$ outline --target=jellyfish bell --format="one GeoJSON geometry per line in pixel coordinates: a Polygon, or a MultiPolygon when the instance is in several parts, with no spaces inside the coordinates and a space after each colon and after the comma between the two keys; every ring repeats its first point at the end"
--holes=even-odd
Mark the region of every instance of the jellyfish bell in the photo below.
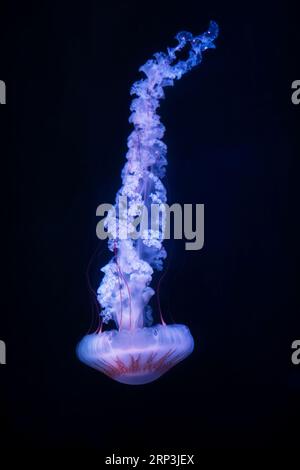
{"type": "Polygon", "coordinates": [[[126,384],[134,385],[145,384],[156,380],[175,365],[184,359],[194,350],[194,340],[187,326],[181,324],[165,325],[158,324],[152,327],[148,327],[132,329],[110,330],[84,336],[77,347],[77,355],[82,362],[105,374],[116,381],[126,384]]]}

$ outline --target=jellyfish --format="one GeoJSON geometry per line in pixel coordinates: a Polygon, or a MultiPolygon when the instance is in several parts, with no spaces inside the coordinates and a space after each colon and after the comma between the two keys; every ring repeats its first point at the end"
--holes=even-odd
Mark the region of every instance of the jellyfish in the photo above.
{"type": "Polygon", "coordinates": [[[116,196],[115,205],[108,211],[103,223],[106,229],[114,225],[115,229],[109,231],[108,247],[113,254],[111,259],[101,270],[104,274],[97,291],[97,299],[101,307],[101,327],[95,332],[84,336],[77,346],[77,356],[82,362],[119,382],[132,385],[145,384],[156,380],[175,365],[184,359],[193,351],[194,341],[188,327],[182,324],[166,324],[160,311],[160,323],[153,325],[152,309],[148,304],[155,291],[150,285],[154,271],[161,271],[167,254],[163,245],[164,235],[164,216],[160,218],[155,230],[144,228],[142,237],[131,236],[137,220],[152,203],[163,204],[167,202],[167,193],[162,181],[165,174],[167,146],[162,140],[165,130],[157,111],[160,101],[164,96],[164,87],[171,86],[186,73],[202,61],[202,54],[206,49],[215,48],[214,41],[218,34],[218,25],[211,21],[208,30],[197,36],[185,31],[176,34],[177,46],[167,49],[166,53],[157,53],[139,69],[146,77],[132,84],[131,93],[134,97],[130,106],[131,114],[129,120],[134,128],[128,138],[127,160],[122,171],[122,185],[116,196]],[[186,60],[179,59],[178,54],[183,49],[188,52],[186,60]],[[108,323],[115,325],[112,329],[106,329],[108,323]]]}

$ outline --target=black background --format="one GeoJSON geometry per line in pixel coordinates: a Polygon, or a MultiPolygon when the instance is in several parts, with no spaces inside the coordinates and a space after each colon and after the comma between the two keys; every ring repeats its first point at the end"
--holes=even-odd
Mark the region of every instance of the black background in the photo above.
{"type": "MultiPolygon", "coordinates": [[[[98,448],[99,453],[130,449],[136,454],[143,450],[187,449],[292,446],[299,441],[300,366],[291,365],[291,342],[300,337],[299,312],[296,277],[299,259],[298,129],[300,108],[291,103],[291,82],[299,78],[299,23],[293,7],[286,2],[258,3],[170,2],[86,2],[10,2],[2,7],[0,78],[7,84],[7,105],[1,107],[2,149],[1,153],[2,225],[2,299],[0,337],[7,343],[7,365],[0,367],[2,447],[98,448]],[[156,382],[138,387],[122,385],[81,364],[75,356],[75,344],[88,331],[92,310],[84,272],[98,243],[95,232],[97,206],[103,202],[113,202],[125,156],[131,84],[140,77],[137,69],[156,51],[165,50],[179,30],[187,30],[199,35],[213,18],[221,26],[216,50],[207,52],[202,64],[168,90],[159,110],[166,129],[169,163],[166,183],[170,202],[205,203],[205,247],[197,252],[184,251],[184,242],[169,243],[170,263],[160,294],[166,321],[188,324],[196,342],[194,353],[156,382]]],[[[110,257],[106,250],[92,259],[91,275],[94,286],[99,280],[99,267],[110,257]]]]}

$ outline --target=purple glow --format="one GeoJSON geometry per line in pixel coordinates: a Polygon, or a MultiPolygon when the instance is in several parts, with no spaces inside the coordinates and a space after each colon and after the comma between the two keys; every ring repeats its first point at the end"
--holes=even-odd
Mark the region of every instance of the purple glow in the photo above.
{"type": "Polygon", "coordinates": [[[119,231],[124,229],[130,234],[137,218],[141,216],[144,207],[148,208],[152,203],[161,204],[166,202],[166,190],[161,180],[165,173],[167,147],[162,140],[165,129],[157,112],[159,102],[164,96],[164,87],[173,85],[175,81],[202,61],[202,51],[215,47],[213,42],[219,33],[217,23],[211,22],[208,31],[194,38],[191,33],[183,32],[177,34],[177,46],[168,49],[166,53],[157,53],[139,69],[147,76],[132,86],[131,94],[137,96],[132,100],[130,122],[135,126],[128,139],[127,161],[122,172],[122,186],[117,194],[114,210],[109,212],[103,224],[107,228],[116,213],[118,231],[113,239],[109,239],[109,249],[115,254],[109,263],[101,269],[104,275],[97,292],[99,302],[102,308],[101,316],[104,324],[112,320],[118,329],[87,335],[82,339],[77,348],[77,353],[80,360],[120,382],[131,384],[140,384],[153,381],[192,352],[194,343],[188,328],[183,325],[165,325],[161,317],[162,324],[151,327],[152,321],[151,307],[147,304],[155,292],[150,286],[154,269],[161,270],[167,254],[162,244],[164,220],[163,216],[157,230],[147,230],[147,237],[137,239],[121,237],[119,231]],[[189,53],[187,60],[177,60],[177,55],[184,47],[188,47],[189,53]],[[128,210],[121,205],[125,196],[128,202],[128,210]]]}

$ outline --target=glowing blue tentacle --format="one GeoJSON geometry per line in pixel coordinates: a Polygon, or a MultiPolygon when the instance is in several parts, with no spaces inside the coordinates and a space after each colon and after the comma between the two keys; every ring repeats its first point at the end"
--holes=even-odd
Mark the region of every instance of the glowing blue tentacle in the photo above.
{"type": "MultiPolygon", "coordinates": [[[[134,83],[130,93],[135,96],[130,106],[131,114],[129,120],[135,127],[128,139],[127,161],[122,171],[122,186],[117,194],[115,206],[118,227],[130,233],[136,217],[140,216],[144,207],[149,207],[152,201],[157,204],[167,202],[166,190],[161,180],[165,173],[167,148],[162,140],[165,130],[156,111],[159,106],[159,102],[164,96],[163,87],[174,85],[174,80],[179,79],[186,73],[201,62],[203,51],[215,47],[214,42],[218,34],[218,25],[211,21],[208,31],[196,37],[188,32],[181,32],[176,35],[177,46],[167,49],[167,53],[157,53],[139,69],[147,77],[134,83]],[[186,47],[190,49],[186,60],[177,60],[177,54],[186,47]],[[123,197],[127,197],[128,207],[124,208],[121,203],[123,197]]],[[[115,256],[103,269],[104,276],[98,290],[98,299],[103,309],[102,313],[103,321],[114,320],[120,328],[134,328],[143,326],[145,322],[150,323],[150,311],[147,305],[154,292],[149,285],[152,279],[153,269],[162,269],[162,265],[167,253],[162,245],[162,226],[156,231],[147,230],[148,239],[134,240],[130,238],[121,241],[117,231],[116,239],[108,243],[112,252],[117,246],[117,261],[115,256]]]]}

